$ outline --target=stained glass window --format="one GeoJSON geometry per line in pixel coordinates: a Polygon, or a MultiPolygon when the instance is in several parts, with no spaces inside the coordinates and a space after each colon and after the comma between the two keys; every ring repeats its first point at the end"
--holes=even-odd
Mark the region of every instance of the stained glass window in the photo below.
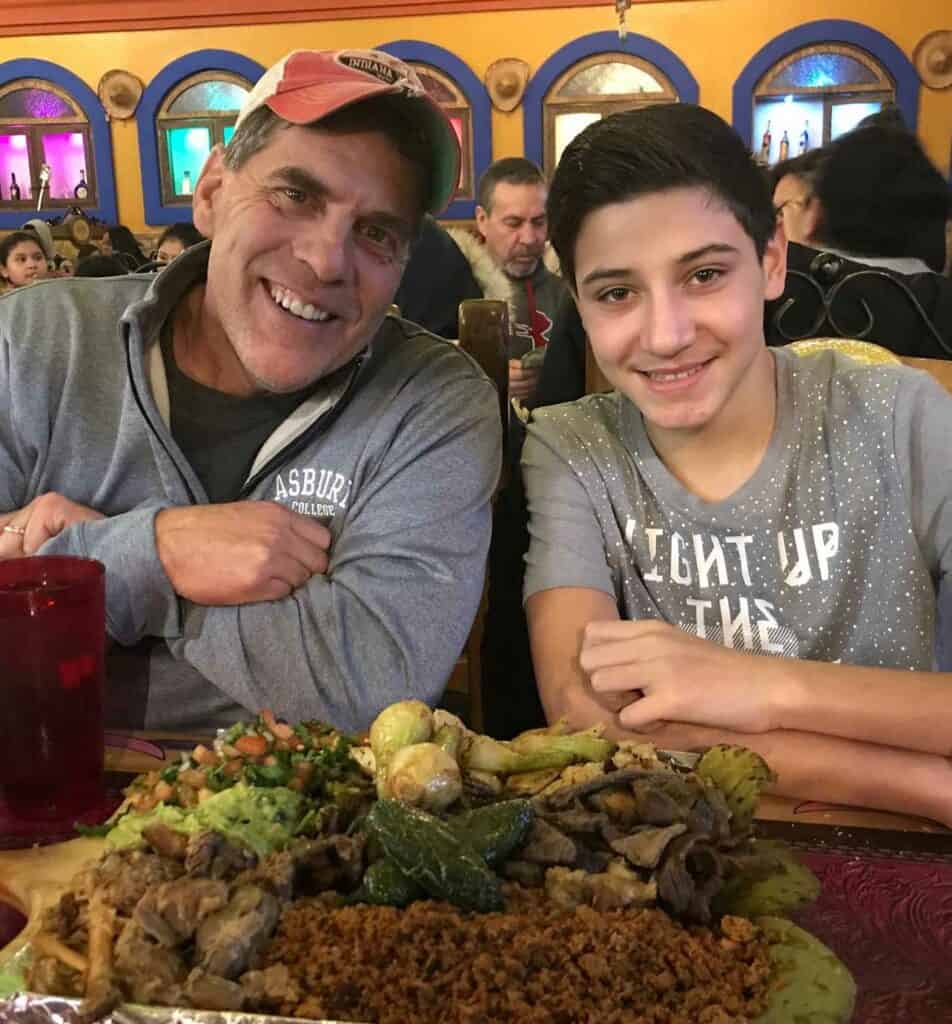
{"type": "Polygon", "coordinates": [[[58,86],[44,80],[31,78],[12,81],[0,88],[0,203],[37,209],[37,202],[42,198],[42,208],[82,205],[97,206],[94,164],[89,125],[78,104],[58,86]]]}
{"type": "Polygon", "coordinates": [[[427,64],[413,63],[414,69],[420,78],[421,83],[429,96],[442,107],[450,121],[460,141],[461,151],[460,175],[455,198],[472,199],[474,195],[474,168],[471,121],[471,107],[464,93],[446,73],[427,64]]]}
{"type": "Polygon", "coordinates": [[[62,96],[51,91],[38,88],[20,88],[7,93],[0,99],[0,118],[68,118],[80,117],[79,112],[62,96]]]}
{"type": "Polygon", "coordinates": [[[565,148],[577,134],[590,124],[609,114],[656,103],[677,101],[679,97],[671,82],[660,69],[642,58],[622,53],[602,53],[587,58],[571,67],[554,83],[544,100],[544,161],[546,174],[551,175],[565,148]]]}
{"type": "Polygon", "coordinates": [[[751,147],[762,164],[769,165],[826,144],[855,127],[862,119],[895,99],[895,86],[890,76],[870,54],[860,48],[839,43],[813,44],[785,56],[766,73],[755,91],[751,147]]]}
{"type": "Polygon", "coordinates": [[[631,64],[612,61],[592,65],[574,74],[559,90],[559,96],[571,97],[612,96],[643,93],[663,93],[665,89],[661,82],[642,68],[631,64]]]}
{"type": "Polygon", "coordinates": [[[848,54],[836,52],[815,52],[802,57],[782,68],[769,82],[771,88],[795,90],[878,84],[880,80],[873,70],[864,63],[848,54]]]}
{"type": "Polygon", "coordinates": [[[191,86],[180,93],[168,106],[167,114],[203,114],[210,111],[221,112],[238,112],[249,90],[245,87],[234,82],[217,80],[206,80],[191,86]]]}
{"type": "Polygon", "coordinates": [[[158,135],[163,204],[189,206],[194,187],[212,148],[218,144],[228,145],[234,133],[234,124],[239,110],[252,85],[247,80],[231,72],[209,70],[186,78],[171,89],[157,113],[156,130],[158,135]]]}

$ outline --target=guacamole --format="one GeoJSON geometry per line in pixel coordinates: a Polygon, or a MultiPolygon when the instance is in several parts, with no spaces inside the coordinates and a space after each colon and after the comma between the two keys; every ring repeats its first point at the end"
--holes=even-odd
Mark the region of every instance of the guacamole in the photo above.
{"type": "Polygon", "coordinates": [[[259,788],[240,783],[214,794],[193,808],[182,808],[160,803],[151,811],[144,813],[127,813],[118,818],[106,837],[113,846],[118,848],[138,843],[143,828],[156,823],[162,823],[177,831],[188,833],[214,830],[233,840],[246,843],[260,858],[286,845],[293,836],[307,809],[308,803],[301,794],[285,787],[259,788]]]}

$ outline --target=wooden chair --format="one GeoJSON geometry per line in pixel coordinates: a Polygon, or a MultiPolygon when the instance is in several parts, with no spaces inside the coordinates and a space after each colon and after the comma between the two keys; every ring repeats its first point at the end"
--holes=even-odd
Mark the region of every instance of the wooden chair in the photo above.
{"type": "MultiPolygon", "coordinates": [[[[475,359],[496,386],[498,392],[503,444],[502,472],[497,490],[503,486],[508,473],[509,404],[508,395],[508,358],[509,336],[508,306],[504,301],[477,299],[461,302],[459,313],[460,347],[475,359]]],[[[486,611],[487,589],[485,584],[481,601],[467,642],[447,685],[450,694],[458,694],[466,700],[468,725],[478,732],[483,730],[483,715],[480,656],[486,611]]]]}

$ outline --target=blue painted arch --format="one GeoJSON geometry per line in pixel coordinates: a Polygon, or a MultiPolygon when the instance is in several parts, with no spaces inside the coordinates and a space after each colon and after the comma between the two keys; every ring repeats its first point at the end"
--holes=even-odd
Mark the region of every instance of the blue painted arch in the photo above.
{"type": "Polygon", "coordinates": [[[628,33],[624,41],[619,38],[617,32],[605,31],[582,36],[561,48],[544,62],[530,80],[524,96],[524,150],[526,157],[543,166],[543,109],[545,97],[558,77],[575,64],[587,57],[599,54],[624,53],[650,62],[669,78],[681,102],[698,103],[699,91],[697,82],[687,67],[673,51],[654,40],[636,33],[628,33]]]}
{"type": "Polygon", "coordinates": [[[264,72],[263,66],[242,55],[226,50],[208,49],[193,52],[171,62],[160,71],[144,91],[136,114],[146,222],[151,225],[168,225],[187,218],[188,212],[185,207],[163,204],[162,197],[156,118],[161,104],[172,88],[191,75],[210,70],[228,71],[242,76],[253,85],[264,72]]]}
{"type": "MultiPolygon", "coordinates": [[[[108,121],[96,93],[73,73],[57,64],[43,60],[24,58],[0,63],[0,85],[24,78],[34,78],[48,81],[64,90],[78,105],[88,121],[93,150],[98,206],[83,208],[87,214],[110,224],[117,220],[116,194],[111,137],[108,121]]],[[[60,216],[65,212],[62,208],[45,209],[38,214],[28,214],[22,210],[0,212],[0,228],[18,228],[33,215],[49,220],[60,216]]]]}
{"type": "MultiPolygon", "coordinates": [[[[492,162],[492,129],[490,100],[485,87],[466,63],[450,51],[435,45],[415,40],[399,40],[380,45],[376,48],[405,61],[426,63],[440,70],[454,81],[469,103],[472,118],[474,189],[479,178],[492,162]]],[[[466,219],[475,217],[475,199],[459,199],[453,201],[440,217],[447,219],[466,219]]]]}
{"type": "Polygon", "coordinates": [[[885,35],[859,22],[837,19],[825,19],[804,24],[780,34],[760,49],[750,60],[741,72],[734,85],[732,121],[735,129],[746,143],[751,143],[754,90],[761,79],[779,60],[806,46],[827,43],[851,44],[866,51],[884,67],[894,80],[896,88],[896,101],[909,128],[914,132],[917,126],[920,82],[914,66],[899,47],[885,35]]]}

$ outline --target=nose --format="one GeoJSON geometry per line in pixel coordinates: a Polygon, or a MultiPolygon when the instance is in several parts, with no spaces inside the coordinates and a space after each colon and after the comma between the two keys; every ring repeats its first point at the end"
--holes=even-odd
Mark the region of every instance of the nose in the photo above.
{"type": "Polygon", "coordinates": [[[690,346],[695,338],[695,325],[689,302],[675,289],[666,289],[660,292],[651,293],[646,302],[645,317],[641,334],[641,346],[643,350],[661,358],[671,358],[690,346]]]}
{"type": "Polygon", "coordinates": [[[332,211],[327,211],[323,216],[302,230],[293,245],[294,255],[307,264],[320,282],[324,284],[341,284],[349,278],[353,265],[353,227],[348,218],[334,215],[332,211]]]}

